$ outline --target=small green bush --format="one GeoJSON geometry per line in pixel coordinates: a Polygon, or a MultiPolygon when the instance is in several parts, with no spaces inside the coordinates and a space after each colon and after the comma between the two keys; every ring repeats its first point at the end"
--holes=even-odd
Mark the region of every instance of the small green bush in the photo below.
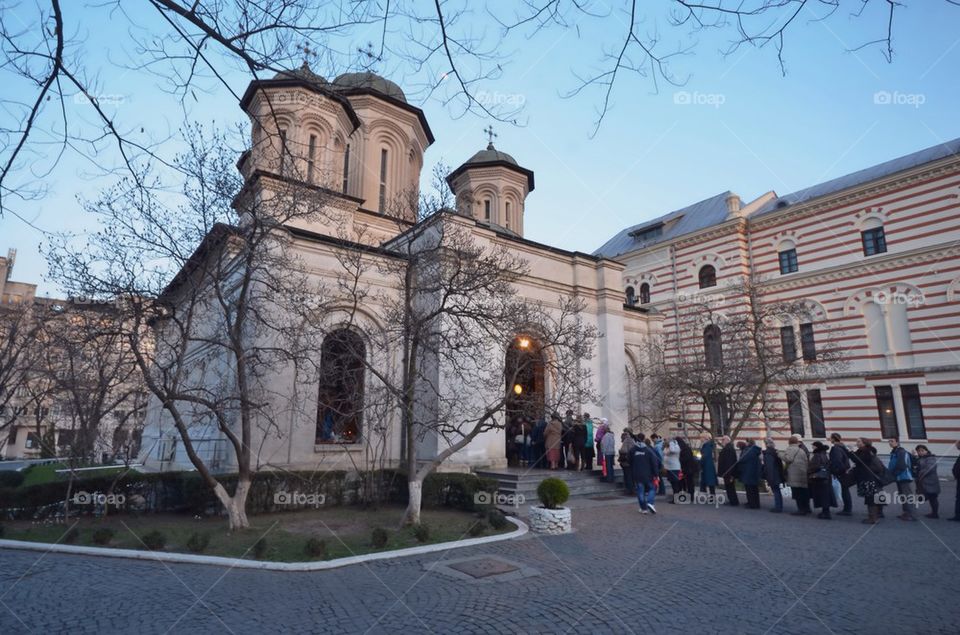
{"type": "Polygon", "coordinates": [[[256,559],[262,559],[266,554],[268,547],[266,537],[260,537],[254,544],[252,548],[253,554],[256,559]]]}
{"type": "Polygon", "coordinates": [[[67,531],[62,538],[62,542],[65,544],[73,544],[77,542],[80,536],[80,532],[79,528],[74,526],[67,531]]]}
{"type": "Polygon", "coordinates": [[[92,541],[98,545],[105,545],[109,544],[115,534],[113,529],[106,527],[102,527],[95,530],[92,536],[92,541]]]}
{"type": "Polygon", "coordinates": [[[429,525],[425,523],[420,524],[415,526],[413,530],[414,535],[418,541],[418,542],[423,543],[427,542],[430,538],[430,529],[429,525]]]}
{"type": "Polygon", "coordinates": [[[154,551],[163,549],[166,543],[166,537],[161,531],[154,530],[144,534],[141,538],[141,540],[146,547],[150,550],[154,550],[154,551]]]}
{"type": "Polygon", "coordinates": [[[201,553],[205,551],[208,546],[210,541],[210,537],[208,533],[194,532],[189,538],[186,543],[186,546],[188,550],[194,553],[201,553]]]}
{"type": "Polygon", "coordinates": [[[376,548],[382,548],[386,546],[389,540],[389,535],[386,529],[380,527],[376,527],[372,530],[371,537],[371,545],[376,548]]]}
{"type": "Polygon", "coordinates": [[[537,495],[543,506],[549,509],[556,509],[569,499],[569,488],[564,480],[556,478],[547,478],[542,481],[537,489],[537,495]]]}
{"type": "Polygon", "coordinates": [[[470,536],[475,537],[481,536],[487,531],[489,527],[484,519],[479,519],[470,527],[469,532],[470,536]]]}
{"type": "Polygon", "coordinates": [[[501,530],[509,526],[510,524],[505,514],[498,509],[494,508],[489,510],[487,514],[487,522],[489,522],[490,526],[497,530],[501,530]]]}
{"type": "Polygon", "coordinates": [[[327,554],[327,544],[325,540],[317,537],[312,537],[307,540],[304,549],[307,557],[325,559],[327,554]]]}

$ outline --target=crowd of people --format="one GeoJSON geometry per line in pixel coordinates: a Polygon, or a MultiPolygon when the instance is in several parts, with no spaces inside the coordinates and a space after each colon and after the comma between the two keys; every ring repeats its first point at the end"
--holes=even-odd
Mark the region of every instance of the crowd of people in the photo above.
{"type": "MultiPolygon", "coordinates": [[[[728,435],[716,439],[708,433],[701,435],[699,448],[695,450],[684,436],[665,439],[657,434],[622,432],[618,441],[607,420],[602,418],[595,423],[587,412],[579,420],[570,409],[562,419],[558,413],[535,423],[520,417],[507,426],[508,462],[512,465],[558,470],[600,470],[603,479],[615,483],[617,465],[622,470],[626,492],[637,497],[641,514],[656,513],[656,496],[666,496],[667,481],[672,491],[668,503],[701,502],[740,506],[738,486],[744,488],[746,509],[761,509],[760,492],[764,486],[772,496],[771,512],[784,513],[784,500],[791,497],[795,504],[793,515],[806,516],[818,511],[817,518],[830,520],[835,515],[851,516],[853,504],[851,490],[864,500],[868,515],[862,522],[874,524],[883,518],[886,505],[900,506],[899,520],[915,521],[919,506],[928,506],[927,518],[939,519],[941,488],[937,457],[924,445],[917,445],[912,454],[895,439],[889,439],[890,453],[885,463],[871,441],[860,437],[851,449],[837,432],[831,435],[828,444],[814,440],[809,448],[799,435],[792,435],[781,450],[773,438],[764,438],[762,450],[754,439],[733,440],[728,435]],[[723,492],[719,497],[716,490],[722,483],[723,492]],[[884,489],[895,484],[896,491],[884,489]]],[[[960,490],[958,486],[953,516],[949,520],[960,521],[960,490]]],[[[952,476],[960,482],[960,456],[952,466],[952,476]]]]}

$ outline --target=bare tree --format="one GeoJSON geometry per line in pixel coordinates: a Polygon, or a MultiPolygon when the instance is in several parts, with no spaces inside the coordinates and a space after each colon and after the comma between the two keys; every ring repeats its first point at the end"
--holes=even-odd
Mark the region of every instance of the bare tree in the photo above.
{"type": "MultiPolygon", "coordinates": [[[[477,11],[475,3],[438,0],[432,2],[356,0],[318,3],[307,0],[238,0],[233,2],[156,0],[136,3],[109,0],[93,5],[40,0],[0,6],[0,79],[14,91],[0,100],[0,212],[24,218],[13,204],[44,196],[46,178],[65,155],[73,154],[106,171],[121,170],[138,183],[146,160],[177,166],[164,146],[165,135],[137,120],[127,120],[111,106],[117,96],[102,90],[114,73],[129,71],[153,73],[179,106],[186,109],[198,93],[221,89],[237,100],[236,72],[259,79],[297,67],[304,56],[327,75],[386,65],[409,86],[418,102],[435,97],[458,115],[468,112],[515,123],[520,113],[516,105],[487,99],[483,91],[500,76],[511,44],[563,29],[604,33],[589,45],[596,47],[595,64],[591,69],[576,69],[571,96],[592,88],[600,93],[596,122],[598,126],[612,105],[613,89],[624,75],[637,75],[654,83],[684,84],[687,75],[673,71],[671,63],[697,46],[696,34],[714,30],[729,35],[728,55],[744,46],[773,47],[783,70],[786,38],[806,22],[848,17],[839,0],[714,0],[710,3],[675,0],[655,8],[631,0],[617,6],[577,0],[527,0],[521,4],[492,3],[477,11]],[[101,58],[85,50],[83,34],[106,21],[113,25],[122,54],[101,58]]],[[[879,46],[888,62],[893,60],[895,13],[910,1],[863,0],[854,4],[854,15],[878,34],[854,48],[879,46]]]]}
{"type": "Polygon", "coordinates": [[[800,390],[845,368],[844,350],[836,344],[835,331],[828,337],[804,340],[796,329],[802,324],[815,324],[821,318],[815,306],[803,301],[780,301],[770,298],[759,281],[747,278],[742,283],[728,286],[714,294],[697,295],[689,302],[678,305],[675,317],[679,324],[679,335],[654,338],[646,343],[647,363],[641,372],[642,384],[653,393],[658,410],[649,415],[661,422],[682,423],[715,435],[727,434],[734,438],[753,422],[763,420],[768,429],[782,428],[786,414],[767,398],[773,393],[785,390],[800,390]]]}
{"type": "MultiPolygon", "coordinates": [[[[104,229],[82,248],[65,240],[48,254],[53,275],[71,290],[90,298],[124,298],[120,307],[125,338],[147,387],[161,410],[159,416],[176,430],[188,458],[228,512],[230,529],[247,527],[246,502],[264,438],[278,433],[278,417],[290,407],[287,396],[275,394],[272,379],[293,365],[308,374],[315,347],[309,325],[323,295],[321,287],[311,285],[292,249],[286,223],[311,220],[324,213],[326,194],[319,190],[292,185],[282,178],[264,178],[256,188],[243,189],[232,160],[235,155],[221,134],[206,138],[194,130],[187,135],[189,149],[178,161],[178,171],[188,175],[178,196],[140,187],[135,181],[126,181],[86,206],[101,218],[104,229]],[[236,488],[231,493],[216,471],[214,446],[223,441],[237,471],[236,488]]],[[[145,173],[139,182],[153,177],[145,173]]]]}
{"type": "MultiPolygon", "coordinates": [[[[44,370],[43,349],[36,344],[50,315],[49,307],[45,304],[31,300],[14,304],[0,305],[0,450],[7,444],[10,429],[18,426],[34,428],[36,439],[42,440],[42,424],[49,411],[47,407],[52,387],[44,370]]],[[[42,444],[41,448],[45,453],[49,448],[42,444]]]]}

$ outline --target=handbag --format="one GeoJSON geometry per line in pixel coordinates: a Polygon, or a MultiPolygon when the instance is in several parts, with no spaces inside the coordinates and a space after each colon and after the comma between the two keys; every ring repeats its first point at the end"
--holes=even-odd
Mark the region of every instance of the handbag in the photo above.
{"type": "Polygon", "coordinates": [[[842,487],[839,479],[833,476],[832,481],[832,486],[836,502],[842,500],[842,487]]]}
{"type": "Polygon", "coordinates": [[[782,483],[780,487],[781,495],[785,498],[792,498],[792,488],[788,485],[782,483]]]}

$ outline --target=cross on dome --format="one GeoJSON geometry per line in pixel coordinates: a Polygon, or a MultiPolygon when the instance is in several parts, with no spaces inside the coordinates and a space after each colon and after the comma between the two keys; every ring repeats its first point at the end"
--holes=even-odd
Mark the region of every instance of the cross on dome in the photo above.
{"type": "Polygon", "coordinates": [[[487,134],[488,138],[488,145],[487,149],[490,150],[494,149],[493,141],[498,135],[493,131],[492,125],[488,125],[483,132],[487,134]]]}

